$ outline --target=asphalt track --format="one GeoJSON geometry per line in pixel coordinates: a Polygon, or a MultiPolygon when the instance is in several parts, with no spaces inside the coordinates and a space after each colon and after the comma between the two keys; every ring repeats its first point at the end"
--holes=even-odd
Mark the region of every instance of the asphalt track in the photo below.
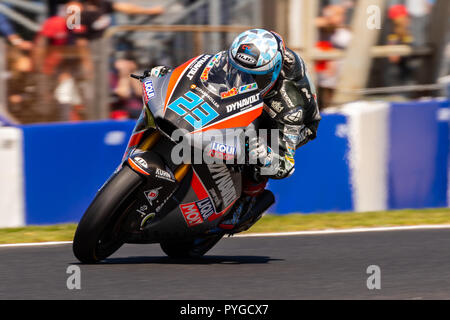
{"type": "Polygon", "coordinates": [[[450,299],[450,229],[432,230],[415,230],[272,237],[232,238],[224,239],[201,260],[179,261],[165,257],[158,245],[126,245],[110,258],[98,265],[78,265],[81,269],[81,290],[67,290],[66,280],[70,275],[66,273],[68,266],[78,263],[72,254],[71,244],[33,247],[0,247],[0,299],[450,299]],[[369,290],[366,283],[369,276],[366,268],[371,265],[378,265],[381,270],[381,289],[369,290]]]}

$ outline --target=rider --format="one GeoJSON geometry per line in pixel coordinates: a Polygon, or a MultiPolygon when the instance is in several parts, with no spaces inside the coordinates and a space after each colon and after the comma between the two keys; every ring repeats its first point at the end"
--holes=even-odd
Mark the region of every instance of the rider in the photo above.
{"type": "MultiPolygon", "coordinates": [[[[255,217],[250,214],[252,207],[256,201],[256,197],[264,191],[268,178],[281,179],[288,177],[294,172],[294,158],[295,150],[309,141],[315,139],[319,123],[321,119],[317,103],[315,88],[307,73],[304,61],[290,49],[285,47],[283,39],[277,33],[261,29],[252,29],[242,33],[235,38],[227,53],[229,63],[235,68],[252,76],[257,84],[264,101],[264,110],[261,119],[267,129],[279,129],[279,152],[275,153],[261,138],[255,138],[249,141],[249,158],[257,161],[256,170],[245,174],[243,194],[237,204],[232,218],[221,222],[219,227],[232,233],[244,230],[248,227],[249,222],[253,223],[259,218],[260,214],[255,217]],[[270,165],[276,169],[272,175],[261,175],[259,169],[270,165]]],[[[152,76],[162,76],[171,70],[161,66],[151,69],[152,76]]]]}

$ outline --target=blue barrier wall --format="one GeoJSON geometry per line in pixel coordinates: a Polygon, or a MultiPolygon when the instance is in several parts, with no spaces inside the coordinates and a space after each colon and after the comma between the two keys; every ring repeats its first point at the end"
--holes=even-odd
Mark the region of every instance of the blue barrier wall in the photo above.
{"type": "Polygon", "coordinates": [[[429,101],[427,102],[395,103],[391,106],[390,127],[389,162],[389,209],[409,208],[440,207],[447,207],[447,180],[449,145],[449,124],[447,119],[438,119],[439,109],[448,108],[448,101],[429,101]]]}
{"type": "Polygon", "coordinates": [[[275,194],[276,202],[269,211],[280,214],[299,212],[305,213],[333,211],[348,211],[353,209],[350,179],[350,171],[348,163],[348,136],[336,136],[338,126],[347,126],[347,118],[342,115],[324,114],[319,127],[317,139],[298,149],[295,156],[296,168],[292,176],[283,180],[270,180],[269,189],[275,194]]]}
{"type": "Polygon", "coordinates": [[[33,125],[23,126],[24,139],[26,224],[49,224],[78,221],[94,197],[96,192],[120,163],[130,135],[135,123],[134,121],[119,122],[111,121],[91,122],[73,124],[33,125]]]}

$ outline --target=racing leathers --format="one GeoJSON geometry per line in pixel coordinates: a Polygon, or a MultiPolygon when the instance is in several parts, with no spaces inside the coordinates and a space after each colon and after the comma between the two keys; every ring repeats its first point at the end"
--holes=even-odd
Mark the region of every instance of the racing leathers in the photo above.
{"type": "MultiPolygon", "coordinates": [[[[259,168],[272,166],[271,174],[265,176],[266,178],[281,179],[288,177],[294,172],[294,155],[297,148],[316,138],[319,123],[321,119],[319,111],[315,89],[307,73],[304,61],[290,49],[286,48],[283,66],[280,76],[274,86],[264,97],[264,112],[261,118],[262,124],[259,126],[268,129],[277,129],[279,134],[278,145],[278,152],[274,152],[274,146],[265,145],[261,138],[250,142],[250,157],[258,158],[259,168]]],[[[270,144],[271,139],[267,139],[267,144],[270,144]]]]}
{"type": "Polygon", "coordinates": [[[249,158],[257,162],[257,165],[250,166],[243,176],[243,194],[235,205],[232,216],[221,222],[218,227],[231,234],[247,230],[252,225],[264,214],[256,210],[255,205],[260,197],[270,197],[271,193],[264,189],[269,178],[280,179],[288,177],[294,172],[294,155],[297,148],[316,138],[318,126],[321,119],[314,86],[307,74],[305,64],[292,50],[286,48],[281,74],[271,90],[264,96],[264,111],[260,119],[259,128],[274,129],[278,134],[277,149],[269,143],[272,139],[269,134],[265,142],[261,137],[252,138],[249,142],[249,158]],[[262,170],[269,167],[269,171],[262,170]]]}
{"type": "MultiPolygon", "coordinates": [[[[269,134],[265,142],[261,137],[255,137],[248,141],[248,157],[251,163],[255,164],[248,167],[243,176],[243,196],[236,202],[232,217],[228,218],[219,224],[220,229],[233,233],[243,231],[258,220],[262,213],[251,213],[257,198],[264,192],[268,178],[281,179],[288,177],[294,172],[294,153],[299,147],[316,138],[318,126],[321,119],[318,106],[315,88],[308,75],[304,61],[291,50],[286,47],[284,55],[281,73],[271,89],[263,96],[264,104],[264,111],[258,120],[260,129],[274,129],[278,133],[277,146],[268,143],[273,140],[269,133],[273,130],[268,130],[269,134]]],[[[169,68],[162,66],[151,69],[151,76],[161,77],[170,72],[169,68]]]]}

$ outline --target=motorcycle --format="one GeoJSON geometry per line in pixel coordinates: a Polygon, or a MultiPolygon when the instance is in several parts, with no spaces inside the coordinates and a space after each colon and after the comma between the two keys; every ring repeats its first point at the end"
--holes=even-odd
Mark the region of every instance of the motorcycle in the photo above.
{"type": "MultiPolygon", "coordinates": [[[[179,66],[163,77],[153,77],[147,71],[141,76],[131,75],[141,82],[143,91],[143,109],[131,136],[121,164],[100,189],[78,224],[73,243],[73,253],[81,263],[95,263],[105,259],[126,243],[142,244],[159,243],[162,249],[168,256],[177,258],[200,257],[208,251],[225,235],[230,233],[218,227],[221,221],[231,216],[238,207],[237,202],[241,197],[244,170],[249,164],[209,163],[176,163],[173,158],[173,150],[180,144],[172,136],[177,129],[183,129],[188,137],[215,131],[226,135],[229,128],[258,128],[258,121],[263,111],[263,101],[258,91],[258,87],[252,77],[237,70],[228,69],[220,53],[215,55],[200,55],[179,66]]],[[[211,140],[201,145],[210,157],[231,160],[244,151],[237,145],[229,145],[211,140]]],[[[262,194],[256,197],[248,215],[251,219],[240,231],[246,230],[257,221],[274,202],[274,197],[270,191],[265,190],[262,194]]]]}

